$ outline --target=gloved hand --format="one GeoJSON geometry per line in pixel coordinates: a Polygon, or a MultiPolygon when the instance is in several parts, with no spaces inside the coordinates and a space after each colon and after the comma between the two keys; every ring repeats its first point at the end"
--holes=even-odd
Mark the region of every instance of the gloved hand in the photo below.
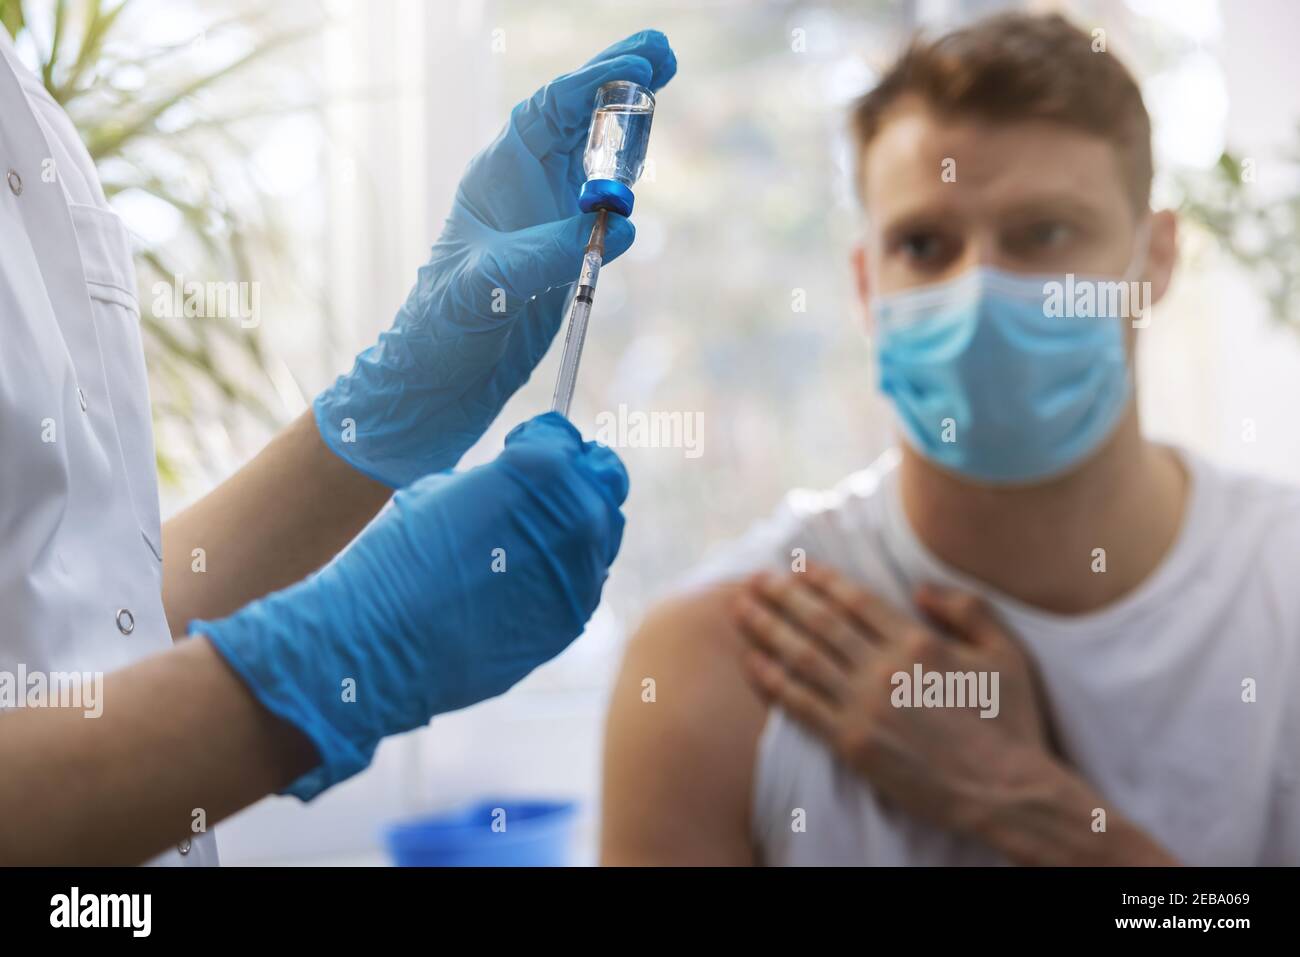
{"type": "MultiPolygon", "coordinates": [[[[423,475],[452,467],[489,426],[506,402],[527,380],[561,326],[568,289],[577,278],[595,214],[580,214],[576,198],[585,179],[582,156],[597,88],[612,80],[629,80],[658,89],[674,75],[677,62],[664,34],[646,30],[610,47],[579,70],[556,79],[513,110],[509,122],[496,140],[472,160],[461,182],[442,235],[391,329],[358,357],[352,369],[314,400],[314,415],[323,440],[336,454],[370,477],[398,488],[423,475]]],[[[628,220],[612,215],[607,223],[605,262],[629,248],[635,232],[628,220]]]]}
{"type": "Polygon", "coordinates": [[[303,582],[257,601],[219,622],[192,621],[187,632],[206,636],[267,709],[305,732],[320,754],[322,764],[286,789],[304,801],[366,767],[382,737],[424,726],[431,717],[500,694],[567,646],[582,630],[597,606],[605,578],[620,544],[624,520],[619,508],[629,488],[626,472],[613,451],[582,439],[576,429],[557,413],[547,413],[512,430],[498,459],[464,473],[430,475],[396,494],[393,503],[334,562],[303,582]]]}

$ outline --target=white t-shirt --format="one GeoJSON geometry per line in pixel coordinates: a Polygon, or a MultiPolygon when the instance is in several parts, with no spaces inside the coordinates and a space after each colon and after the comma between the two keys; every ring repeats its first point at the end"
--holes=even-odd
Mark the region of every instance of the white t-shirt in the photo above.
{"type": "MultiPolygon", "coordinates": [[[[1023,643],[1042,675],[1064,752],[1112,809],[1129,817],[1188,865],[1300,864],[1300,489],[1227,471],[1181,451],[1190,479],[1189,504],[1176,543],[1155,572],[1133,592],[1097,612],[1072,617],[1045,613],[997,593],[942,564],[916,539],[896,493],[896,452],[826,492],[791,492],[774,515],[704,565],[693,580],[728,578],[762,566],[788,570],[795,547],[841,570],[901,608],[909,608],[912,588],[924,580],[966,587],[983,595],[1023,643]],[[1246,702],[1248,679],[1254,683],[1255,701],[1246,702]]],[[[758,746],[753,801],[754,838],[767,864],[1003,864],[994,851],[913,819],[902,809],[882,804],[864,779],[835,760],[824,745],[781,711],[771,711],[758,746]],[[793,828],[798,808],[807,830],[793,828]]]]}

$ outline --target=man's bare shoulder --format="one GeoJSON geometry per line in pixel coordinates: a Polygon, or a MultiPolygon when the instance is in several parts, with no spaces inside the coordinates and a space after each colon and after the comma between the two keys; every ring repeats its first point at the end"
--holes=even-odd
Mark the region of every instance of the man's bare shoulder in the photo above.
{"type": "Polygon", "coordinates": [[[675,595],[657,605],[650,611],[629,643],[628,654],[664,659],[665,663],[681,661],[713,667],[725,666],[733,662],[740,649],[740,636],[731,619],[731,609],[743,586],[739,580],[713,583],[675,595]]]}
{"type": "Polygon", "coordinates": [[[752,758],[752,747],[766,718],[766,706],[745,678],[740,662],[745,643],[732,617],[732,608],[744,585],[730,580],[674,597],[653,609],[629,644],[625,665],[636,664],[652,682],[657,701],[670,706],[661,710],[660,719],[666,723],[686,722],[701,740],[718,749],[735,750],[738,743],[746,744],[745,757],[752,758]]]}
{"type": "Polygon", "coordinates": [[[757,741],[766,718],[766,707],[746,681],[740,665],[741,638],[729,614],[740,585],[725,582],[675,597],[653,609],[629,644],[611,702],[606,740],[602,854],[607,863],[748,863],[753,857],[749,841],[749,809],[757,741]]]}

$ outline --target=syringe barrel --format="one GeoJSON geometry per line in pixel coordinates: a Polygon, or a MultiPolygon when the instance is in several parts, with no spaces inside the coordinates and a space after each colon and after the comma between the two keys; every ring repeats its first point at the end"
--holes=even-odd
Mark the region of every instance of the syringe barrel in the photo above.
{"type": "Polygon", "coordinates": [[[552,409],[567,418],[576,386],[577,376],[591,308],[591,298],[582,299],[575,296],[571,309],[560,368],[553,397],[552,409]]]}
{"type": "Polygon", "coordinates": [[[567,417],[574,392],[591,310],[604,252],[604,240],[607,213],[602,211],[598,214],[586,248],[578,282],[571,308],[553,400],[552,409],[567,417]]]}

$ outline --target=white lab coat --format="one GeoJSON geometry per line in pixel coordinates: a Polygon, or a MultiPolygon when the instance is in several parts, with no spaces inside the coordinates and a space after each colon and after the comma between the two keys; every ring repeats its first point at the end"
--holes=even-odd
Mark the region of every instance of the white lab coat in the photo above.
{"type": "MultiPolygon", "coordinates": [[[[90,159],[67,116],[20,61],[6,32],[0,27],[0,602],[5,624],[0,631],[0,671],[111,672],[172,645],[162,603],[160,516],[148,394],[130,240],[120,218],[108,207],[90,159]]],[[[218,863],[211,832],[196,836],[155,860],[155,864],[198,865],[218,863]]]]}

